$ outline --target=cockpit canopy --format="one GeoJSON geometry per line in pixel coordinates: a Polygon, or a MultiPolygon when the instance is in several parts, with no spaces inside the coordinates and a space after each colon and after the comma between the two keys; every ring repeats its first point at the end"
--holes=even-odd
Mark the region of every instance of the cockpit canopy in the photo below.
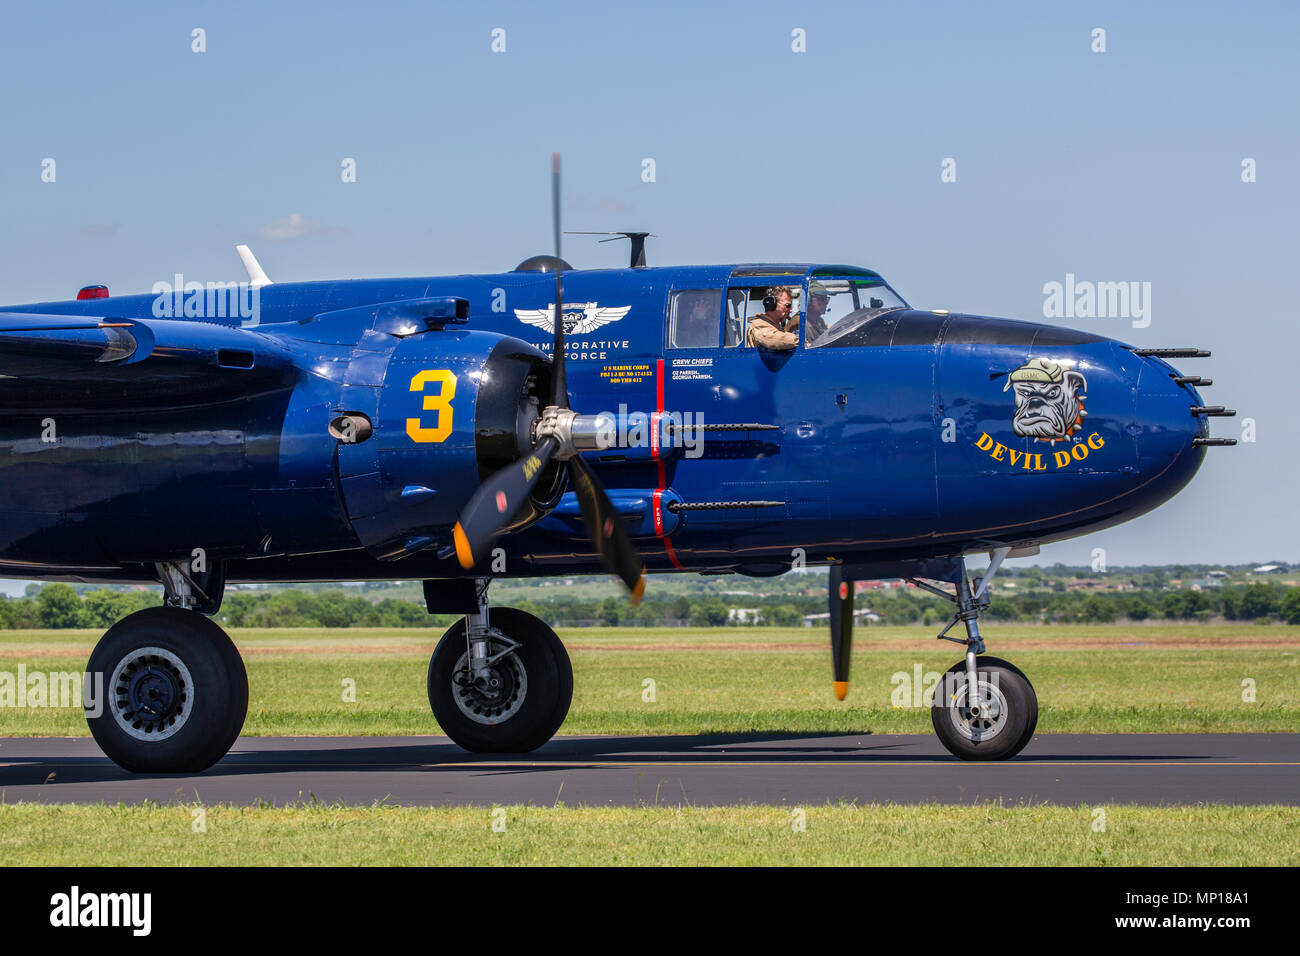
{"type": "Polygon", "coordinates": [[[907,303],[880,278],[816,276],[810,279],[808,287],[808,300],[804,307],[805,347],[825,347],[846,344],[854,331],[880,315],[893,310],[908,308],[907,303]]]}
{"type": "Polygon", "coordinates": [[[876,272],[855,266],[835,265],[813,267],[792,265],[737,266],[722,289],[684,285],[671,292],[666,343],[672,349],[716,348],[719,344],[719,315],[721,311],[721,343],[724,348],[746,347],[747,331],[756,319],[767,314],[782,330],[798,333],[798,348],[865,346],[871,339],[871,321],[886,313],[911,308],[876,272]],[[790,306],[776,306],[789,294],[790,306]]]}

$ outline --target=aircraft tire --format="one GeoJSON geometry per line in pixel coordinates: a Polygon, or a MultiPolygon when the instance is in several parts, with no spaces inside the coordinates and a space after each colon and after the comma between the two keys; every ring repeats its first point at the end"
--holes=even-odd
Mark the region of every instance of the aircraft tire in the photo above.
{"type": "Polygon", "coordinates": [[[246,715],[249,695],[247,675],[238,650],[223,629],[197,611],[165,606],[145,609],[126,616],[106,632],[93,651],[86,669],[94,685],[103,689],[97,716],[87,709],[88,728],[103,751],[118,766],[135,773],[197,773],[210,767],[227,753],[239,735],[246,715]]]}
{"type": "Polygon", "coordinates": [[[985,656],[976,659],[983,697],[992,684],[997,713],[991,718],[972,720],[961,704],[965,698],[967,678],[965,659],[959,661],[948,670],[935,692],[936,699],[931,709],[934,731],[949,752],[962,759],[976,761],[992,761],[1009,759],[1019,753],[1031,740],[1037,725],[1038,707],[1036,695],[1030,682],[1018,668],[1003,659],[985,656]]]}
{"type": "MultiPolygon", "coordinates": [[[[488,623],[521,646],[505,655],[492,669],[496,687],[482,688],[468,686],[466,622],[463,618],[445,632],[431,658],[428,675],[428,694],[434,717],[447,736],[464,749],[477,753],[520,753],[532,751],[548,741],[564,722],[572,699],[573,681],[571,664],[564,646],[548,624],[527,613],[510,607],[490,607],[488,623]]],[[[493,642],[489,650],[492,655],[505,648],[493,642]]]]}

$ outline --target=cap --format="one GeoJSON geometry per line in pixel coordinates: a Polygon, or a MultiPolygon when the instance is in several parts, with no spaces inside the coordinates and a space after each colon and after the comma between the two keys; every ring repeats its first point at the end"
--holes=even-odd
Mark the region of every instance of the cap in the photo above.
{"type": "Polygon", "coordinates": [[[1042,358],[1031,361],[1011,372],[1003,391],[1007,391],[1017,382],[1062,383],[1064,376],[1064,369],[1061,364],[1042,358]]]}

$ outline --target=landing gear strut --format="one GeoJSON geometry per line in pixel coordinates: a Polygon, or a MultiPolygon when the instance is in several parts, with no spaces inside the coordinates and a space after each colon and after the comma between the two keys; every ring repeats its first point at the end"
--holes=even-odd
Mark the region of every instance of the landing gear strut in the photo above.
{"type": "Polygon", "coordinates": [[[446,631],[431,658],[428,677],[428,695],[436,721],[454,742],[473,753],[530,752],[548,741],[563,723],[571,702],[573,686],[572,668],[566,651],[552,629],[541,620],[515,608],[487,606],[487,581],[480,581],[478,588],[478,612],[467,615],[446,631]]]}

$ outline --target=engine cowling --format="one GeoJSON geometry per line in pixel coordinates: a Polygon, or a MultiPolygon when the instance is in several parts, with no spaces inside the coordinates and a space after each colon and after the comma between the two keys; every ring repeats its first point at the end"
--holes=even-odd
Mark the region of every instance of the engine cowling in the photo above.
{"type": "MultiPolygon", "coordinates": [[[[350,365],[333,430],[338,438],[338,477],[349,520],[362,546],[379,560],[395,560],[415,552],[449,545],[458,512],[484,478],[529,451],[532,429],[549,384],[549,362],[539,350],[521,340],[496,334],[456,328],[425,332],[398,340],[363,342],[350,365]]],[[[556,464],[550,467],[532,497],[514,518],[512,529],[528,526],[554,507],[564,488],[563,470],[556,464]]]]}

